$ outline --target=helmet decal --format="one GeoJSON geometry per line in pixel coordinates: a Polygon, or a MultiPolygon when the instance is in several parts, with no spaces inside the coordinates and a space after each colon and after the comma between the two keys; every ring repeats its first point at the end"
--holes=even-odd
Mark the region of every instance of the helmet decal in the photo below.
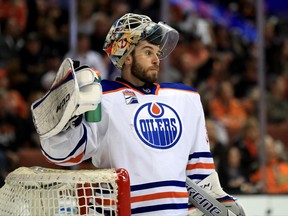
{"type": "Polygon", "coordinates": [[[107,54],[111,60],[114,65],[120,70],[122,66],[126,57],[130,54],[140,41],[146,39],[150,42],[159,45],[161,53],[163,53],[163,58],[170,54],[170,53],[175,47],[178,41],[179,35],[177,31],[169,26],[163,23],[156,23],[151,20],[148,16],[130,13],[123,16],[114,22],[109,31],[106,37],[103,49],[107,54]]]}

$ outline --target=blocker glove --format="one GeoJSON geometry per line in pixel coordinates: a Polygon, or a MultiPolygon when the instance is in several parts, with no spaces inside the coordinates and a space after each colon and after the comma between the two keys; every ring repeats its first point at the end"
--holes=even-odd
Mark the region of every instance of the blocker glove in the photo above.
{"type": "MultiPolygon", "coordinates": [[[[237,216],[246,216],[246,214],[242,206],[236,199],[225,192],[223,190],[220,184],[218,174],[216,171],[212,173],[207,177],[198,183],[198,187],[199,186],[203,189],[211,196],[216,199],[223,204],[223,205],[237,216]]],[[[188,215],[191,216],[206,216],[199,209],[195,208],[193,208],[193,209],[189,211],[188,215]]]]}

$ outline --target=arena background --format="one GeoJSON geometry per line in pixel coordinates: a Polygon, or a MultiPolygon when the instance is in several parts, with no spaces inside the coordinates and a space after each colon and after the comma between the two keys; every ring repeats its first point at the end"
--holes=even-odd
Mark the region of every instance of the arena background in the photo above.
{"type": "MultiPolygon", "coordinates": [[[[279,0],[254,1],[250,0],[143,0],[139,1],[127,0],[28,0],[0,0],[0,74],[2,81],[8,78],[9,86],[1,86],[1,106],[5,106],[17,116],[18,138],[7,144],[4,149],[9,159],[8,167],[2,167],[6,174],[20,166],[31,166],[36,165],[54,167],[45,161],[39,150],[39,141],[32,124],[29,106],[33,100],[40,97],[49,88],[58,66],[65,55],[77,58],[78,33],[89,36],[90,44],[89,51],[98,53],[104,65],[106,78],[113,79],[119,72],[113,69],[102,49],[104,37],[113,20],[127,12],[143,13],[156,20],[163,20],[179,30],[181,35],[179,45],[169,59],[162,62],[161,81],[182,82],[199,89],[208,121],[213,123],[213,136],[217,141],[217,148],[213,149],[217,164],[221,170],[221,162],[225,159],[218,149],[226,152],[232,145],[243,144],[247,122],[255,121],[258,136],[256,148],[251,146],[246,150],[256,157],[241,169],[251,168],[261,176],[256,182],[255,175],[249,175],[246,182],[250,189],[242,190],[240,186],[232,191],[247,209],[247,215],[258,216],[269,215],[278,216],[287,215],[288,171],[287,155],[288,151],[288,69],[288,39],[287,34],[288,2],[279,0]],[[215,82],[219,84],[229,80],[236,98],[244,109],[246,117],[241,125],[235,124],[227,125],[217,124],[223,120],[215,116],[209,105],[218,93],[215,82]],[[272,138],[273,147],[284,171],[274,176],[269,172],[269,157],[267,157],[266,140],[267,135],[272,138]],[[266,190],[269,176],[282,186],[272,191],[266,190]],[[18,105],[11,104],[4,100],[3,92],[10,92],[18,105]]],[[[74,169],[91,168],[91,164],[87,161],[74,169]]],[[[0,144],[5,138],[0,129],[0,144]]]]}

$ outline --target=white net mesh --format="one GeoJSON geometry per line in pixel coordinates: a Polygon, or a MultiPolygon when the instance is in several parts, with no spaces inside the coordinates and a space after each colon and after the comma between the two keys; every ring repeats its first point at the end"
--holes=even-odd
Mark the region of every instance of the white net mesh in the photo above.
{"type": "Polygon", "coordinates": [[[89,215],[118,215],[117,210],[117,197],[118,195],[117,174],[114,169],[100,170],[67,170],[49,169],[38,167],[28,168],[22,167],[17,169],[8,175],[5,181],[5,185],[0,190],[0,215],[27,216],[36,216],[89,215]]]}

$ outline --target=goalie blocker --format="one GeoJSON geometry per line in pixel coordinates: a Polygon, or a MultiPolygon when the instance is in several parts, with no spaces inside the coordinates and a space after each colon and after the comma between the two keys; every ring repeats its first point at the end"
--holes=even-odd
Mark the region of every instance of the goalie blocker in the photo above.
{"type": "Polygon", "coordinates": [[[68,58],[62,62],[55,79],[49,91],[41,98],[32,104],[31,108],[32,112],[33,121],[36,129],[41,138],[49,138],[74,125],[82,114],[88,111],[95,110],[101,101],[102,92],[102,88],[98,80],[100,80],[100,73],[87,66],[83,66],[79,67],[79,62],[68,58]]]}
{"type": "Polygon", "coordinates": [[[232,197],[223,191],[220,184],[217,172],[214,172],[208,176],[208,177],[201,181],[197,184],[187,177],[186,182],[186,186],[188,191],[189,197],[189,202],[193,204],[196,208],[190,211],[188,215],[193,216],[246,216],[244,210],[240,204],[232,197]],[[232,201],[226,202],[222,202],[219,200],[225,200],[224,197],[228,197],[232,201]]]}

